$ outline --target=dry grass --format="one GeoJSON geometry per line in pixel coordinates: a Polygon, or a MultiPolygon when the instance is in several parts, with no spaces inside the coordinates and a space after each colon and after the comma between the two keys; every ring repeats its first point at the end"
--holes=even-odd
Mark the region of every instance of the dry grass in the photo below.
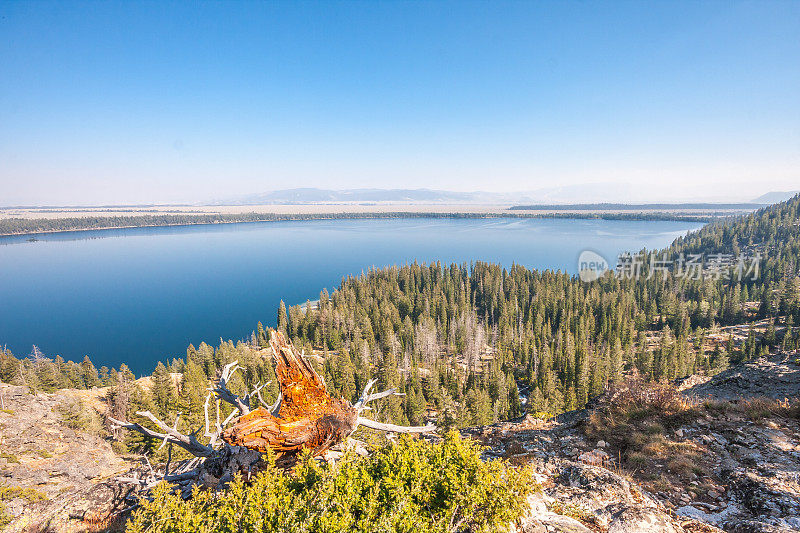
{"type": "Polygon", "coordinates": [[[754,399],[743,400],[737,403],[737,406],[741,412],[751,420],[755,421],[776,416],[795,419],[800,419],[800,399],[796,399],[773,400],[765,398],[752,398],[754,399]]]}
{"type": "Polygon", "coordinates": [[[800,399],[792,399],[776,400],[760,397],[732,401],[725,401],[708,399],[703,401],[701,405],[704,410],[714,416],[735,414],[740,415],[754,422],[775,417],[781,417],[793,419],[800,419],[800,399]]]}
{"type": "Polygon", "coordinates": [[[695,469],[695,464],[685,455],[678,455],[670,460],[667,465],[669,471],[682,477],[688,477],[695,469]]]}
{"type": "MultiPolygon", "coordinates": [[[[732,402],[715,400],[693,401],[685,398],[669,385],[647,384],[636,379],[625,383],[599,408],[592,413],[584,424],[583,431],[590,441],[603,440],[611,445],[607,452],[618,461],[617,468],[627,471],[649,491],[672,493],[676,487],[688,487],[690,483],[708,479],[712,468],[708,449],[697,439],[685,439],[678,430],[701,418],[710,421],[714,419],[763,423],[779,418],[800,419],[800,399],[776,401],[764,398],[751,398],[732,402]]],[[[703,497],[715,486],[695,483],[691,489],[703,497]]]]}
{"type": "Polygon", "coordinates": [[[629,380],[613,393],[609,402],[602,408],[592,413],[582,429],[591,440],[606,440],[615,452],[610,454],[619,458],[620,466],[634,474],[657,481],[659,477],[648,474],[662,470],[664,464],[668,473],[684,483],[704,472],[698,461],[700,451],[694,445],[672,439],[675,430],[701,416],[704,412],[699,406],[685,399],[669,385],[655,384],[646,384],[639,380],[629,380]]]}

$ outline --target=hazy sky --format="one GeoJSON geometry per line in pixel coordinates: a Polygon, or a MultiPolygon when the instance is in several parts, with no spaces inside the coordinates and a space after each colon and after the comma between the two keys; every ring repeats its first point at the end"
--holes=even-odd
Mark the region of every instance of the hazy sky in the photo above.
{"type": "Polygon", "coordinates": [[[511,191],[606,181],[641,198],[749,198],[770,190],[800,189],[800,2],[459,2],[88,2],[18,2],[0,1],[0,205],[189,202],[289,187],[389,187],[511,191]]]}

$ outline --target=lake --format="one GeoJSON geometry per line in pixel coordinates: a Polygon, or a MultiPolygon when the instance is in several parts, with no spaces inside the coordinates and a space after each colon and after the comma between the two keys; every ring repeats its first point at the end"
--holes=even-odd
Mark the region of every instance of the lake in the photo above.
{"type": "Polygon", "coordinates": [[[29,354],[34,343],[49,357],[57,355],[78,361],[88,354],[98,368],[126,363],[138,375],[150,373],[157,361],[185,356],[186,346],[204,341],[216,345],[220,339],[246,339],[259,321],[273,326],[281,298],[289,305],[317,299],[321,289],[335,290],[343,276],[362,273],[370,268],[414,262],[472,262],[478,260],[577,273],[577,256],[585,249],[594,250],[613,262],[621,251],[665,247],[677,237],[702,226],[698,222],[547,219],[385,219],[276,222],[105,230],[37,235],[34,243],[26,236],[0,237],[0,346],[5,344],[18,358],[29,354]]]}

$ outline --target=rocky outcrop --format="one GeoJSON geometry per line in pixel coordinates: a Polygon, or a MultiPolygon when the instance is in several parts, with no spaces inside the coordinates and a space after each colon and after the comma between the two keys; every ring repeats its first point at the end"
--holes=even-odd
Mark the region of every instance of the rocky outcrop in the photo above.
{"type": "Polygon", "coordinates": [[[800,397],[800,366],[793,362],[799,357],[797,354],[777,353],[735,366],[706,379],[701,379],[697,376],[688,377],[679,386],[683,394],[690,397],[735,401],[744,398],[760,397],[780,400],[800,397]]]}
{"type": "Polygon", "coordinates": [[[505,458],[516,464],[525,464],[534,469],[539,490],[529,497],[530,511],[516,527],[519,532],[631,533],[647,531],[653,533],[712,532],[720,530],[690,518],[677,516],[657,497],[642,489],[633,479],[614,469],[610,456],[604,449],[606,443],[590,444],[581,433],[580,427],[588,412],[573,412],[561,419],[548,422],[531,418],[479,428],[469,428],[463,432],[480,440],[489,446],[485,452],[487,458],[505,458]],[[606,458],[604,464],[596,464],[598,458],[606,458]]]}
{"type": "Polygon", "coordinates": [[[91,404],[86,391],[61,391],[51,394],[30,394],[27,388],[0,383],[0,391],[5,409],[0,412],[0,481],[3,486],[36,490],[41,499],[33,501],[20,497],[4,502],[6,512],[15,518],[5,531],[87,531],[100,524],[108,524],[127,504],[125,498],[128,488],[120,485],[113,480],[114,475],[129,470],[130,464],[113,452],[109,443],[99,436],[83,430],[70,428],[60,407],[66,405],[73,405],[84,396],[87,404],[91,404]]]}
{"type": "MultiPolygon", "coordinates": [[[[484,442],[486,458],[503,458],[517,464],[528,464],[536,469],[541,491],[531,498],[531,511],[519,528],[523,531],[667,532],[696,531],[746,533],[800,531],[800,421],[789,401],[784,408],[774,401],[800,397],[800,368],[791,356],[775,355],[730,369],[710,379],[695,377],[684,390],[689,411],[678,427],[644,426],[660,433],[658,442],[660,449],[685,452],[686,464],[675,464],[657,448],[651,451],[653,459],[644,472],[625,463],[625,451],[605,442],[589,439],[586,429],[592,410],[575,411],[547,421],[530,417],[515,421],[464,430],[465,434],[484,442]]],[[[604,401],[614,401],[607,398],[594,405],[600,410],[604,401]]]]}

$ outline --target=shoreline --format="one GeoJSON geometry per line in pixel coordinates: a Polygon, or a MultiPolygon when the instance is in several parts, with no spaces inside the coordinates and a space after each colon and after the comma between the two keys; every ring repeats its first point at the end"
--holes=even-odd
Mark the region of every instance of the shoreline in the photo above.
{"type": "Polygon", "coordinates": [[[658,221],[678,221],[708,223],[718,219],[734,215],[739,213],[722,214],[718,212],[703,214],[686,214],[663,212],[558,212],[536,213],[504,212],[455,212],[388,211],[384,212],[344,212],[334,213],[271,214],[248,213],[245,217],[225,215],[187,215],[185,221],[170,222],[168,217],[185,218],[180,215],[169,214],[126,217],[68,218],[12,218],[0,219],[0,228],[16,223],[23,225],[38,226],[18,231],[0,231],[0,237],[17,237],[55,234],[60,233],[160,227],[169,227],[257,223],[262,222],[289,222],[323,220],[369,220],[392,219],[496,219],[500,218],[519,219],[556,219],[601,220],[658,221]],[[138,218],[143,223],[131,223],[116,225],[108,223],[121,218],[126,218],[133,222],[138,218]],[[74,227],[47,229],[47,224],[74,223],[74,227]],[[164,217],[163,223],[153,223],[152,218],[164,217]],[[194,217],[202,220],[190,220],[194,217]]]}

